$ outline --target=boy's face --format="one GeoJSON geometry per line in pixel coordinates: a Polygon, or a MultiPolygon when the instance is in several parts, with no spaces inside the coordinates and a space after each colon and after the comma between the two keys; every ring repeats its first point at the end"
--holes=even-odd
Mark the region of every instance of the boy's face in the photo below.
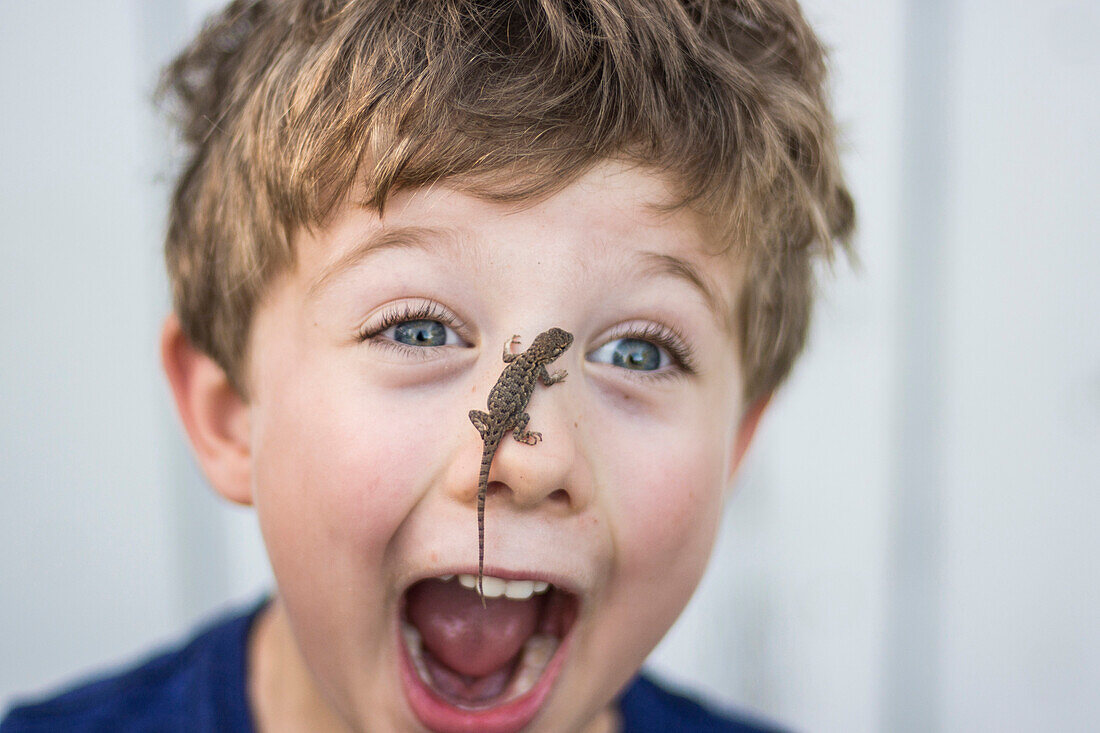
{"type": "Polygon", "coordinates": [[[708,256],[696,219],[686,211],[660,216],[650,209],[669,192],[660,179],[644,170],[607,162],[546,201],[523,207],[487,202],[442,185],[399,194],[388,203],[384,219],[362,208],[344,207],[325,228],[297,237],[298,267],[274,283],[254,316],[249,358],[251,491],[280,592],[274,613],[288,622],[303,660],[326,703],[361,730],[512,731],[534,721],[530,731],[579,730],[605,718],[609,703],[681,612],[705,568],[724,494],[753,428],[740,425],[738,351],[726,324],[738,273],[727,257],[708,256]],[[568,370],[564,382],[536,388],[526,411],[543,440],[532,447],[505,436],[492,464],[485,520],[486,576],[549,581],[552,589],[525,601],[491,599],[485,611],[473,591],[429,578],[478,571],[476,496],[483,442],[468,416],[470,409],[486,410],[486,397],[503,369],[502,346],[518,333],[517,353],[550,326],[571,331],[576,341],[548,370],[568,370]],[[554,656],[548,664],[522,645],[534,633],[554,656]],[[517,680],[525,663],[531,679],[517,680]]]}

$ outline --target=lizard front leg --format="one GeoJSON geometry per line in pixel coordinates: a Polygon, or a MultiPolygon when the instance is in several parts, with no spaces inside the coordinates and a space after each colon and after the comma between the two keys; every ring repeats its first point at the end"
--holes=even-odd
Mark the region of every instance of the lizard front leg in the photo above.
{"type": "Polygon", "coordinates": [[[521,354],[517,353],[513,353],[512,348],[520,343],[520,336],[518,335],[513,335],[511,339],[504,344],[502,358],[505,364],[510,363],[516,359],[521,354]]]}
{"type": "Polygon", "coordinates": [[[544,365],[540,365],[539,370],[539,378],[546,387],[562,381],[567,377],[567,370],[560,370],[550,374],[544,365]]]}

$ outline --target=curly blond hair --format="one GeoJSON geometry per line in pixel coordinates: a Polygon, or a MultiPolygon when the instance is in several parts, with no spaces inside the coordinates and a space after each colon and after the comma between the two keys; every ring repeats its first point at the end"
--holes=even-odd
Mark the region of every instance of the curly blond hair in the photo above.
{"type": "Polygon", "coordinates": [[[707,217],[721,246],[739,254],[745,264],[744,282],[731,317],[742,349],[743,396],[749,404],[773,391],[787,376],[806,339],[814,293],[813,260],[832,257],[837,245],[847,250],[855,215],[837,160],[835,125],[826,100],[824,51],[793,0],[237,0],[215,16],[165,72],[160,90],[175,110],[188,156],[173,196],[165,251],[175,308],[187,338],[221,365],[240,394],[248,398],[244,375],[251,315],[271,278],[295,264],[293,234],[299,227],[319,225],[352,190],[366,190],[363,205],[381,212],[390,193],[445,180],[494,201],[534,199],[558,191],[600,160],[619,156],[652,167],[678,183],[676,206],[690,206],[707,217]]]}

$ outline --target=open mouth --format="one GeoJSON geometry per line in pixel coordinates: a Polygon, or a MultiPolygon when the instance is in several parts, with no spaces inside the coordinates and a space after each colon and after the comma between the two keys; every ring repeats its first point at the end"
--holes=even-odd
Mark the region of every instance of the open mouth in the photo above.
{"type": "Polygon", "coordinates": [[[411,708],[422,724],[438,733],[481,731],[485,733],[514,733],[536,717],[561,669],[578,606],[577,596],[541,580],[509,580],[484,576],[485,606],[474,589],[475,577],[469,574],[426,579],[412,585],[403,596],[399,621],[403,686],[411,708]]]}

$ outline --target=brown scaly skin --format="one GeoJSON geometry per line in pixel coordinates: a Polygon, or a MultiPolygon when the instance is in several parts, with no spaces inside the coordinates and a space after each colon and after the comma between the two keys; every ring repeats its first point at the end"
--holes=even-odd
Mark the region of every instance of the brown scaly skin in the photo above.
{"type": "Polygon", "coordinates": [[[573,341],[573,335],[559,328],[551,328],[537,336],[529,348],[520,354],[511,353],[510,347],[520,342],[518,334],[505,344],[503,354],[504,370],[491,390],[487,399],[488,413],[472,409],[468,416],[485,441],[479,479],[477,502],[479,546],[479,561],[477,590],[484,606],[483,584],[484,554],[484,511],[489,471],[493,457],[505,433],[512,430],[515,440],[532,446],[542,438],[541,433],[525,430],[530,418],[525,410],[538,380],[548,386],[564,380],[568,373],[564,370],[549,374],[546,367],[566,350],[573,341]]]}

